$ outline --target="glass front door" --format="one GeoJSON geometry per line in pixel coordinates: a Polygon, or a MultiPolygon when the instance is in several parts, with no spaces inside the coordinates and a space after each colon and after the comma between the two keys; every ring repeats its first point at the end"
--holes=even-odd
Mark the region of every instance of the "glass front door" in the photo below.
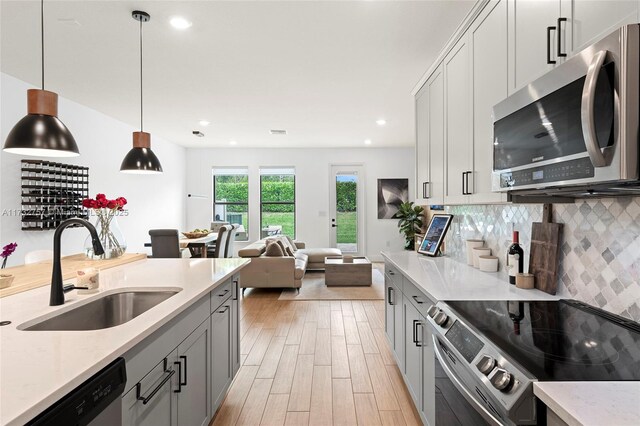
{"type": "Polygon", "coordinates": [[[364,187],[362,166],[337,166],[332,166],[331,181],[331,213],[330,222],[332,246],[340,249],[343,253],[352,254],[360,254],[364,252],[364,236],[362,231],[364,220],[363,201],[364,187]]]}

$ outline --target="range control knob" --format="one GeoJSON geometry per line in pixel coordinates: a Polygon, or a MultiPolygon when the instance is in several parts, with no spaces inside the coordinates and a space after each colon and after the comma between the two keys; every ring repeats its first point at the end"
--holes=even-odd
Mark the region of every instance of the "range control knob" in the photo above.
{"type": "Polygon", "coordinates": [[[435,305],[433,305],[428,309],[427,313],[429,317],[434,318],[439,311],[439,307],[438,309],[435,305]]]}
{"type": "Polygon", "coordinates": [[[492,357],[488,355],[483,355],[480,360],[476,365],[476,366],[481,373],[485,375],[489,375],[496,365],[496,360],[492,357]]]}
{"type": "Polygon", "coordinates": [[[507,392],[512,387],[513,381],[513,375],[504,369],[500,368],[496,368],[490,380],[493,386],[497,389],[503,392],[507,392]]]}
{"type": "Polygon", "coordinates": [[[446,326],[448,319],[448,317],[446,313],[441,310],[439,310],[439,311],[433,318],[437,325],[444,327],[446,326]]]}

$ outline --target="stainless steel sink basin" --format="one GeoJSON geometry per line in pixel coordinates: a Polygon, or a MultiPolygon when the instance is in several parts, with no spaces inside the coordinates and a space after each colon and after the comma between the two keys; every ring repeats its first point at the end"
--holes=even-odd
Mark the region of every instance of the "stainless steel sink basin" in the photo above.
{"type": "Polygon", "coordinates": [[[179,289],[157,291],[125,291],[109,294],[81,305],[55,316],[23,328],[18,328],[27,331],[71,331],[104,329],[120,325],[129,321],[178,293],[179,289]]]}

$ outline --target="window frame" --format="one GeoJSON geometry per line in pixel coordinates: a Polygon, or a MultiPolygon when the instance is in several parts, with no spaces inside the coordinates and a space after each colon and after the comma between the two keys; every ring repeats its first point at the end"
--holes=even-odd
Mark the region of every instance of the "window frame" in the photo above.
{"type": "Polygon", "coordinates": [[[260,182],[259,180],[260,210],[260,223],[259,230],[260,236],[262,239],[263,219],[263,205],[293,205],[293,236],[290,237],[295,240],[297,232],[297,209],[296,205],[297,201],[296,180],[296,173],[294,167],[260,167],[259,172],[260,182]],[[263,190],[262,185],[264,176],[293,176],[293,201],[279,201],[277,202],[263,201],[263,190]],[[290,169],[294,172],[291,174],[263,174],[262,171],[270,169],[290,169]]]}
{"type": "Polygon", "coordinates": [[[250,185],[249,167],[213,167],[212,170],[212,211],[211,222],[216,221],[215,217],[216,211],[216,206],[224,206],[237,205],[239,206],[246,205],[246,215],[247,219],[244,225],[245,229],[246,238],[237,240],[238,241],[246,242],[250,240],[249,235],[249,228],[250,216],[249,212],[250,202],[250,185]],[[247,180],[247,197],[246,202],[217,202],[216,197],[216,176],[232,176],[229,174],[215,173],[226,169],[229,170],[244,170],[245,174],[234,174],[237,176],[246,176],[247,180]]]}

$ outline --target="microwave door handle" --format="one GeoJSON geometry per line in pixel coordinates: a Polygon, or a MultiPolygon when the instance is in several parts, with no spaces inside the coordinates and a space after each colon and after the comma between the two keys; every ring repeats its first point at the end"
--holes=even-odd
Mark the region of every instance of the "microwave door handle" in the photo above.
{"type": "Polygon", "coordinates": [[[498,420],[492,413],[473,396],[449,366],[442,351],[439,347],[439,343],[436,336],[433,336],[433,340],[434,352],[442,368],[452,383],[467,401],[477,410],[479,414],[492,425],[501,426],[503,423],[498,420]]]}
{"type": "Polygon", "coordinates": [[[601,50],[595,54],[588,69],[582,95],[581,106],[581,120],[583,137],[588,154],[594,167],[602,167],[606,166],[606,159],[600,148],[597,137],[595,125],[595,94],[598,75],[601,69],[607,54],[607,50],[601,50]]]}

